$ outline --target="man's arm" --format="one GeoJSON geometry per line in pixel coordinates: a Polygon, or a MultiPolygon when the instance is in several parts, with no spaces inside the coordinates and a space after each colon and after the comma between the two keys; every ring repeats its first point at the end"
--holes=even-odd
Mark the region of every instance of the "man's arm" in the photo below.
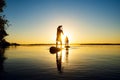
{"type": "Polygon", "coordinates": [[[61,30],[61,32],[64,36],[63,30],[61,30]]]}

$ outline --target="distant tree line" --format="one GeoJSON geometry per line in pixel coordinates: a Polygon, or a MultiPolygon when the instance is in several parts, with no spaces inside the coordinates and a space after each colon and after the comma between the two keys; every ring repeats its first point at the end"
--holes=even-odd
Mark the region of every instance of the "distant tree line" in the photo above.
{"type": "Polygon", "coordinates": [[[6,29],[9,25],[8,26],[8,21],[9,20],[5,19],[5,15],[2,14],[6,5],[5,0],[0,0],[0,46],[9,46],[10,45],[9,42],[6,41],[5,38],[8,34],[7,35],[6,29]]]}

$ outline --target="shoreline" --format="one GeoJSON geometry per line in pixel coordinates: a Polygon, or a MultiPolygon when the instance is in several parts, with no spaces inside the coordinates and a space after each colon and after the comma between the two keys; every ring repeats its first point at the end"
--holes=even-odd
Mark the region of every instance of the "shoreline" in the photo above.
{"type": "MultiPolygon", "coordinates": [[[[75,44],[69,44],[72,45],[120,45],[120,43],[77,43],[75,44]]],[[[10,44],[10,46],[38,46],[45,45],[43,46],[50,45],[57,45],[55,44],[21,44],[13,43],[15,44],[10,44]]],[[[64,44],[63,43],[63,45],[64,45],[64,44]]]]}

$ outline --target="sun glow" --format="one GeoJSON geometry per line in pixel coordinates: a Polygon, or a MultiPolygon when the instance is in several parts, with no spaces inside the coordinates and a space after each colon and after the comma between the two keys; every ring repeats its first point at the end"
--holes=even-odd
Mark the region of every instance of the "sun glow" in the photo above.
{"type": "MultiPolygon", "coordinates": [[[[47,26],[51,26],[50,25],[53,26],[51,28],[53,28],[54,25],[54,28],[57,28],[59,25],[62,25],[64,35],[62,35],[62,42],[64,45],[65,41],[65,37],[67,36],[69,40],[69,43],[74,43],[74,42],[76,38],[74,37],[77,37],[72,35],[75,35],[77,31],[75,31],[79,29],[75,28],[75,26],[78,26],[76,22],[77,22],[75,17],[68,17],[71,15],[67,14],[68,15],[62,14],[64,15],[57,13],[59,14],[52,18],[53,19],[49,22],[51,23],[47,26]]],[[[55,29],[53,29],[55,30],[57,29],[55,29]]],[[[57,31],[53,31],[55,32],[57,31]]],[[[55,36],[56,38],[56,35],[55,36]]]]}
{"type": "Polygon", "coordinates": [[[71,41],[71,35],[69,33],[65,32],[63,36],[62,34],[62,41],[64,45],[65,43],[65,38],[68,37],[68,40],[71,41]]]}

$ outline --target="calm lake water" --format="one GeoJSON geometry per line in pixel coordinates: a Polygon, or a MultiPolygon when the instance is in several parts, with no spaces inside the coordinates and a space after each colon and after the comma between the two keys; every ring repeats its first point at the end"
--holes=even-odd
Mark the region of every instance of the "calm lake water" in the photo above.
{"type": "Polygon", "coordinates": [[[84,45],[72,46],[68,49],[61,49],[63,50],[57,53],[53,54],[52,55],[49,51],[49,47],[50,49],[51,45],[46,46],[42,45],[44,46],[24,46],[12,47],[5,49],[1,49],[0,47],[0,80],[120,80],[120,46],[103,46],[97,45],[99,46],[91,45],[92,46],[84,45]]]}

